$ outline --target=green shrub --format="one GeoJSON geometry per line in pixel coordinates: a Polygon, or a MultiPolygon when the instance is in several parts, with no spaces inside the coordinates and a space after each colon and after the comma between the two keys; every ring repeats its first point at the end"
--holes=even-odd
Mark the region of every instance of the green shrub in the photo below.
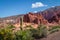
{"type": "Polygon", "coordinates": [[[46,26],[42,25],[39,25],[37,29],[30,29],[31,33],[32,31],[32,36],[36,39],[40,39],[40,38],[48,36],[47,35],[47,30],[46,26]]]}
{"type": "Polygon", "coordinates": [[[11,29],[14,28],[16,27],[12,25],[7,25],[9,26],[5,27],[11,29]]]}
{"type": "Polygon", "coordinates": [[[60,30],[60,26],[58,25],[56,26],[51,26],[53,27],[49,30],[51,34],[52,33],[53,33],[60,30]]]}
{"type": "Polygon", "coordinates": [[[39,34],[39,35],[43,37],[46,36],[47,36],[47,31],[48,31],[45,25],[40,25],[38,26],[39,34]]]}
{"type": "Polygon", "coordinates": [[[15,40],[15,36],[13,32],[12,31],[12,30],[5,28],[1,29],[0,30],[0,40],[15,40]]]}
{"type": "Polygon", "coordinates": [[[31,32],[28,30],[20,30],[22,31],[17,31],[16,34],[16,40],[34,40],[32,37],[31,32]]]}
{"type": "Polygon", "coordinates": [[[39,25],[37,29],[32,28],[31,24],[30,26],[27,26],[31,29],[19,30],[17,32],[13,32],[11,29],[15,27],[12,25],[10,25],[8,26],[4,28],[0,29],[0,40],[33,40],[35,39],[33,38],[38,39],[42,37],[46,37],[47,35],[47,30],[46,26],[42,25],[39,25]]]}
{"type": "Polygon", "coordinates": [[[28,28],[32,29],[33,27],[31,25],[27,25],[25,28],[25,29],[28,28]]]}
{"type": "Polygon", "coordinates": [[[37,29],[30,29],[31,33],[33,38],[37,39],[40,38],[39,35],[39,33],[37,29]]]}

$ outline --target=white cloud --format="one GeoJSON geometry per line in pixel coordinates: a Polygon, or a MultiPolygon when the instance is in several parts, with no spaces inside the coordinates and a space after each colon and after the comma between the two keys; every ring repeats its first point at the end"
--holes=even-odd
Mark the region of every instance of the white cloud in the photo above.
{"type": "Polygon", "coordinates": [[[56,6],[51,6],[54,7],[56,6]]]}
{"type": "Polygon", "coordinates": [[[34,13],[37,13],[37,11],[34,11],[34,13]]]}
{"type": "Polygon", "coordinates": [[[46,6],[48,6],[40,2],[37,2],[32,4],[32,8],[36,8],[46,6]]]}

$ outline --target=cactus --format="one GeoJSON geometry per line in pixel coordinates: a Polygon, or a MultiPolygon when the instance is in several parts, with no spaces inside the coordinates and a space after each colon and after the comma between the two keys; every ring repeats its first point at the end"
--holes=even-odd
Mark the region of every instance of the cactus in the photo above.
{"type": "Polygon", "coordinates": [[[23,16],[21,16],[20,19],[20,28],[22,31],[23,21],[23,16]]]}

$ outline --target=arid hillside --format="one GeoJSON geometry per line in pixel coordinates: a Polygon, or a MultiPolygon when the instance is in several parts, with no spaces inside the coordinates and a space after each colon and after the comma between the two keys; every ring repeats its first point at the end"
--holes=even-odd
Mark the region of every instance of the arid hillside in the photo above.
{"type": "Polygon", "coordinates": [[[57,25],[55,24],[60,24],[60,6],[55,6],[57,7],[53,7],[45,10],[41,12],[34,13],[30,12],[26,14],[18,15],[8,17],[0,18],[0,24],[4,24],[7,23],[8,25],[8,23],[16,25],[15,24],[19,25],[18,24],[20,23],[20,19],[22,19],[19,17],[23,16],[23,21],[24,25],[26,23],[38,24],[42,24],[47,25],[48,23],[48,25],[52,24],[57,25]]]}

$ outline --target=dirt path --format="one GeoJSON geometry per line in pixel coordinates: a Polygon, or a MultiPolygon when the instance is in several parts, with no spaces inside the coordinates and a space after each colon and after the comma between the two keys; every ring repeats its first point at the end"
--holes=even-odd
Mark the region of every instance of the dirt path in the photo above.
{"type": "Polygon", "coordinates": [[[39,39],[42,40],[60,40],[60,31],[56,32],[52,34],[51,33],[48,37],[47,35],[47,38],[39,39]]]}

